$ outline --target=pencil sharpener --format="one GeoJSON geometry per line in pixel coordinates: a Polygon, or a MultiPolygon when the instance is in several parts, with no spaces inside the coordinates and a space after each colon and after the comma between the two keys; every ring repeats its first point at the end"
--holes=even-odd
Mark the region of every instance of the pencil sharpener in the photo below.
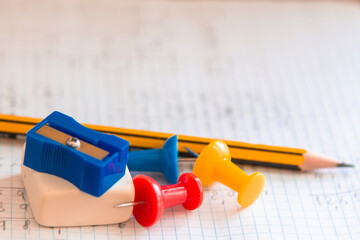
{"type": "Polygon", "coordinates": [[[51,174],[64,179],[70,182],[82,191],[91,195],[98,197],[102,195],[124,176],[128,156],[129,142],[113,135],[101,133],[87,128],[83,126],[70,117],[59,112],[55,111],[43,120],[33,128],[27,132],[26,139],[26,146],[24,156],[24,165],[27,167],[39,172],[51,174]]]}
{"type": "Polygon", "coordinates": [[[132,216],[133,207],[131,206],[120,208],[113,208],[118,204],[126,202],[134,202],[135,190],[131,176],[127,168],[125,168],[125,175],[119,180],[105,193],[100,197],[94,197],[80,190],[75,186],[64,179],[50,174],[38,172],[21,164],[21,174],[26,191],[26,195],[31,207],[32,213],[37,223],[43,226],[54,227],[86,226],[95,225],[115,224],[127,221],[132,216]]]}

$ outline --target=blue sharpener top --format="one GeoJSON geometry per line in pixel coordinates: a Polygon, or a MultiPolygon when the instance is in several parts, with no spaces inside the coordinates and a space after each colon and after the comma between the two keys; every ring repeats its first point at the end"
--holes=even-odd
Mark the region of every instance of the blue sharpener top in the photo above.
{"type": "Polygon", "coordinates": [[[94,196],[99,197],[115,184],[119,180],[124,176],[128,157],[129,142],[113,135],[101,133],[87,128],[83,126],[70,117],[59,112],[55,111],[43,120],[33,128],[27,132],[26,139],[26,145],[24,159],[24,165],[37,171],[52,174],[67,180],[83,191],[94,196]],[[84,142],[108,152],[108,154],[101,160],[67,145],[51,139],[36,132],[45,125],[46,125],[56,130],[76,138],[84,142]]]}

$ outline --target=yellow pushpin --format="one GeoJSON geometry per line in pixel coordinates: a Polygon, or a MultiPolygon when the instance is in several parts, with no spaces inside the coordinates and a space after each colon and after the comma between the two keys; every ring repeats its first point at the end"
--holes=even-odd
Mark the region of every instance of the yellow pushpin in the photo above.
{"type": "Polygon", "coordinates": [[[260,195],[265,185],[265,178],[263,174],[259,172],[256,172],[249,176],[242,170],[233,163],[231,162],[231,158],[227,144],[222,141],[213,141],[208,146],[203,149],[195,163],[193,170],[193,172],[200,180],[204,187],[218,181],[222,183],[237,192],[238,192],[238,203],[244,207],[251,205],[260,195]]]}

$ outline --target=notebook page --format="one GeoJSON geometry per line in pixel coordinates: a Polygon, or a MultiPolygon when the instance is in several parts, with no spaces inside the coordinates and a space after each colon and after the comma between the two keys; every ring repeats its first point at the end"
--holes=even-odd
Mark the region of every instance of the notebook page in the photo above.
{"type": "MultiPolygon", "coordinates": [[[[358,148],[360,109],[359,103],[360,83],[360,10],[358,1],[331,2],[275,1],[247,2],[243,1],[79,1],[19,1],[0,1],[0,113],[44,118],[54,110],[62,111],[81,122],[130,128],[169,132],[274,145],[306,148],[349,163],[360,165],[360,153],[358,148]]],[[[252,206],[242,210],[236,201],[237,193],[220,184],[205,188],[203,205],[196,211],[186,211],[180,206],[167,209],[160,221],[150,228],[143,228],[132,218],[126,222],[112,225],[62,228],[50,228],[39,226],[33,217],[20,176],[20,163],[24,139],[0,139],[0,239],[358,239],[360,235],[360,182],[358,169],[327,169],[306,173],[244,165],[239,165],[246,173],[261,172],[266,176],[267,182],[263,194],[252,206]]],[[[192,163],[180,163],[180,172],[192,171],[192,163]]],[[[167,183],[161,174],[149,174],[162,184],[167,183]]]]}

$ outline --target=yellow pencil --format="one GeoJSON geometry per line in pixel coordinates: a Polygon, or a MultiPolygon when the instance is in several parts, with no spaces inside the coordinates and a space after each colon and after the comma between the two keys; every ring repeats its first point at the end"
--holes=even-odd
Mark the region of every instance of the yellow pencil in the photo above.
{"type": "MultiPolygon", "coordinates": [[[[335,160],[309,152],[303,149],[254,144],[236,141],[223,140],[228,144],[233,162],[244,163],[267,166],[303,170],[310,170],[318,168],[347,167],[354,167],[350,164],[340,163],[335,160]]],[[[129,141],[131,147],[140,148],[160,148],[163,144],[165,140],[175,134],[132,129],[103,126],[88,124],[83,125],[96,131],[113,134],[129,141]]],[[[23,135],[35,125],[41,121],[41,119],[9,115],[0,114],[0,132],[4,136],[11,136],[23,135]]],[[[182,135],[178,135],[178,150],[180,154],[188,153],[185,146],[195,152],[200,153],[205,146],[216,139],[182,135]]]]}

